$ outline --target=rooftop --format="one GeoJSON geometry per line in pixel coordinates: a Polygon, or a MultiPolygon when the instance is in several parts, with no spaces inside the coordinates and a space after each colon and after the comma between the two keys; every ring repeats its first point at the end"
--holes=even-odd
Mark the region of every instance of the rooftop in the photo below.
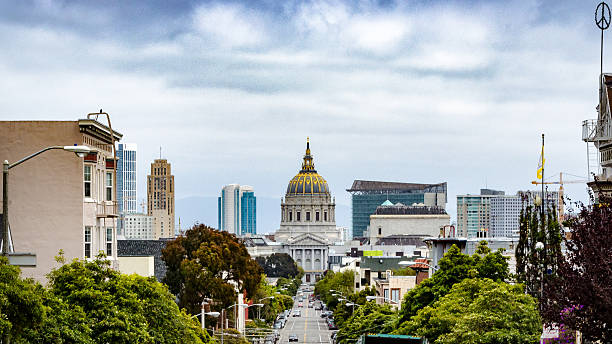
{"type": "Polygon", "coordinates": [[[440,192],[446,192],[446,182],[437,184],[424,184],[412,183],[392,182],[376,181],[354,180],[353,184],[350,189],[347,189],[348,192],[356,192],[379,191],[409,192],[420,191],[425,192],[429,189],[440,188],[440,192]]]}
{"type": "Polygon", "coordinates": [[[376,208],[374,215],[446,215],[447,213],[444,209],[440,207],[420,206],[407,206],[399,204],[393,205],[382,205],[376,208]]]}

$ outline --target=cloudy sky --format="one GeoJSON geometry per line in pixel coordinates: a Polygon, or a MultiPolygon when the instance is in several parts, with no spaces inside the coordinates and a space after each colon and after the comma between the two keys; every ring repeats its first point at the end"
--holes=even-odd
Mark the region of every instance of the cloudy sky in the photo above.
{"type": "MultiPolygon", "coordinates": [[[[161,153],[172,163],[177,199],[216,196],[224,183],[251,184],[259,197],[279,199],[300,166],[306,139],[309,135],[317,169],[327,179],[339,205],[351,205],[347,189],[354,179],[433,183],[448,181],[450,215],[456,217],[456,194],[476,193],[486,186],[511,192],[531,188],[539,156],[541,133],[546,133],[547,174],[563,172],[586,176],[586,146],[581,140],[581,120],[595,118],[600,33],[592,20],[597,1],[291,1],[63,1],[0,1],[0,120],[74,120],[102,108],[111,114],[114,127],[124,134],[124,141],[139,144],[140,195],[143,199],[148,164],[161,153]]],[[[584,183],[566,187],[573,199],[586,199],[584,183]]],[[[274,223],[263,223],[259,231],[271,231],[274,223]]],[[[265,216],[279,219],[280,208],[265,216]]],[[[216,217],[200,220],[216,226],[216,217]]],[[[351,224],[346,217],[338,223],[351,224]]]]}

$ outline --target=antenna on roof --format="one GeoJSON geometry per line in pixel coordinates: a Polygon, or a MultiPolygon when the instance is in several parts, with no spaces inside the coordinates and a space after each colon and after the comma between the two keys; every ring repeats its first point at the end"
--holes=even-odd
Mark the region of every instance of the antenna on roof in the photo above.
{"type": "Polygon", "coordinates": [[[597,26],[601,31],[600,56],[600,78],[603,71],[603,44],[604,30],[608,29],[610,25],[611,19],[611,14],[609,6],[603,1],[597,5],[595,13],[595,21],[597,26]]]}
{"type": "Polygon", "coordinates": [[[160,159],[162,159],[162,149],[161,145],[159,149],[160,151],[160,159]]]}

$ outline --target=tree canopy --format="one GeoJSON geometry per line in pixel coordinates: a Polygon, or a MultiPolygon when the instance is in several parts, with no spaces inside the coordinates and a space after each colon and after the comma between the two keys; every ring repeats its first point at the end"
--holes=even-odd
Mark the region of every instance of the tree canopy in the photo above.
{"type": "Polygon", "coordinates": [[[612,199],[605,197],[600,197],[599,202],[591,206],[580,205],[578,214],[570,218],[566,223],[570,230],[571,238],[565,241],[566,249],[566,254],[560,257],[557,274],[545,280],[544,297],[548,302],[543,303],[543,316],[547,322],[561,324],[567,328],[581,331],[584,338],[605,343],[612,342],[612,246],[609,241],[612,236],[612,199]]]}
{"type": "Polygon", "coordinates": [[[470,278],[458,283],[453,286],[450,292],[434,303],[419,310],[411,320],[404,323],[394,333],[424,336],[432,343],[441,344],[479,343],[484,344],[529,344],[538,342],[541,331],[541,325],[536,302],[534,298],[525,294],[522,285],[513,285],[503,282],[496,282],[487,278],[470,278]]]}
{"type": "Polygon", "coordinates": [[[378,305],[374,301],[370,301],[356,308],[351,317],[347,319],[339,329],[337,336],[337,343],[353,343],[362,335],[368,333],[388,333],[393,329],[392,327],[397,317],[397,313],[388,304],[378,305]]]}
{"type": "Polygon", "coordinates": [[[162,258],[167,266],[167,273],[163,281],[178,298],[180,307],[185,308],[192,314],[199,313],[203,298],[210,298],[214,300],[214,308],[218,311],[229,306],[235,302],[236,288],[240,292],[246,292],[247,298],[252,298],[258,287],[263,270],[250,256],[244,244],[232,234],[199,224],[188,230],[185,234],[169,242],[162,252],[162,258]]]}
{"type": "Polygon", "coordinates": [[[261,266],[266,276],[271,277],[276,277],[293,278],[299,275],[299,271],[297,265],[288,253],[274,253],[267,257],[257,257],[256,259],[257,263],[261,266]]]}
{"type": "Polygon", "coordinates": [[[318,281],[315,285],[315,294],[320,296],[321,300],[331,309],[335,308],[338,303],[337,298],[331,294],[340,292],[342,295],[347,296],[353,293],[354,289],[354,284],[355,272],[351,270],[347,270],[347,271],[335,273],[332,271],[328,271],[323,278],[318,281]]]}
{"type": "Polygon", "coordinates": [[[488,278],[498,281],[505,281],[509,276],[507,259],[502,255],[502,251],[491,252],[487,245],[486,241],[482,241],[477,249],[476,253],[472,256],[462,253],[458,247],[454,245],[446,252],[444,256],[438,263],[439,269],[429,278],[425,280],[415,287],[407,292],[402,305],[402,309],[400,313],[400,323],[407,321],[417,313],[417,311],[431,304],[450,292],[451,288],[456,284],[467,278],[488,278]]]}
{"type": "Polygon", "coordinates": [[[30,279],[22,279],[20,275],[20,269],[15,266],[8,265],[8,260],[5,256],[0,256],[0,336],[5,343],[9,343],[12,338],[18,337],[23,331],[33,327],[42,322],[45,316],[45,309],[43,305],[42,288],[39,284],[30,279]]]}
{"type": "MultiPolygon", "coordinates": [[[[110,268],[109,260],[100,257],[91,261],[75,260],[54,270],[48,275],[49,283],[47,289],[28,280],[20,280],[18,268],[6,265],[6,260],[0,260],[0,299],[3,305],[1,319],[10,321],[11,335],[14,343],[76,343],[83,344],[106,343],[133,344],[140,343],[201,343],[209,341],[208,335],[202,332],[198,322],[179,309],[166,287],[152,278],[147,278],[135,275],[124,275],[110,268]],[[27,299],[11,305],[9,313],[5,313],[5,300],[11,300],[15,297],[3,297],[5,291],[12,293],[29,293],[27,299]],[[22,311],[19,321],[15,321],[10,312],[22,311]]],[[[63,257],[58,260],[63,263],[63,257]]]]}

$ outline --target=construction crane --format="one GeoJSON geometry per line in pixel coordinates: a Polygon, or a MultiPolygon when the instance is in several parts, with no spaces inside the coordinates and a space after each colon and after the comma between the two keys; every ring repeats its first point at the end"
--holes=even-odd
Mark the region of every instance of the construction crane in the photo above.
{"type": "MultiPolygon", "coordinates": [[[[532,184],[538,185],[545,184],[556,184],[560,185],[558,195],[558,220],[560,224],[564,219],[564,213],[563,190],[564,192],[563,185],[566,184],[585,183],[589,182],[586,179],[582,180],[577,180],[563,181],[563,172],[559,172],[559,181],[552,181],[548,182],[542,181],[532,181],[532,184]]],[[[542,199],[544,196],[542,194],[542,199]]]]}

